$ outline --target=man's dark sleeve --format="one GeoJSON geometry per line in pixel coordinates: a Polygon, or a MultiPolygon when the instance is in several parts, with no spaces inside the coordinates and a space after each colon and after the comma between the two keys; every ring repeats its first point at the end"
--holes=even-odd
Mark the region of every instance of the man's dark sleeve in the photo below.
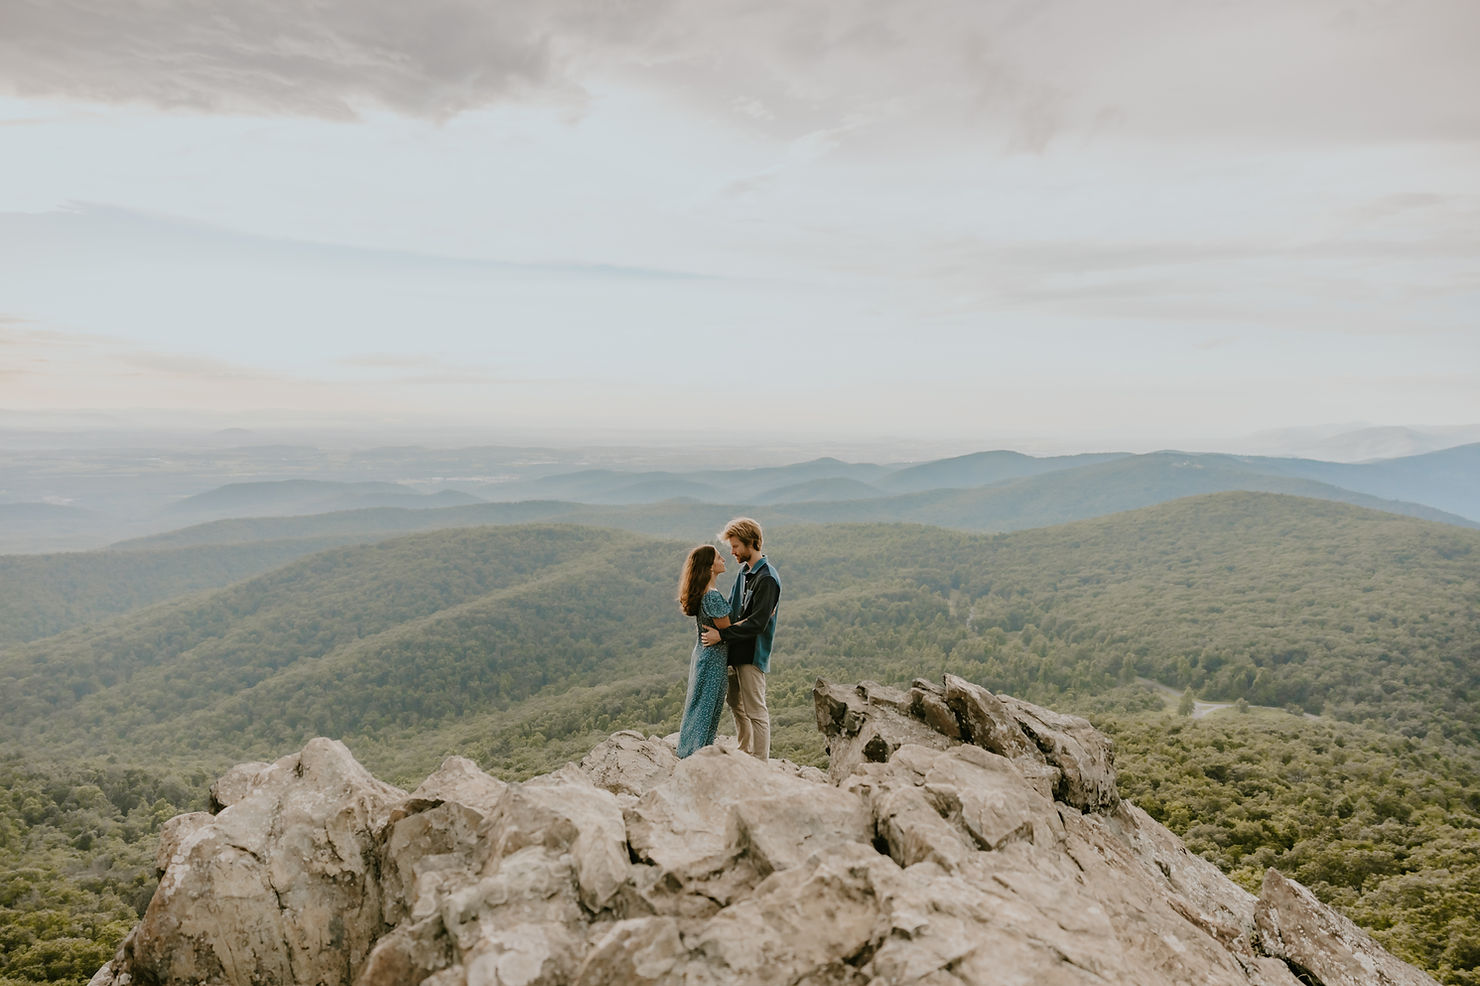
{"type": "Polygon", "coordinates": [[[750,602],[749,614],[727,627],[719,630],[722,641],[729,641],[755,638],[764,630],[779,602],[780,590],[779,583],[774,579],[763,577],[754,588],[750,602]]]}

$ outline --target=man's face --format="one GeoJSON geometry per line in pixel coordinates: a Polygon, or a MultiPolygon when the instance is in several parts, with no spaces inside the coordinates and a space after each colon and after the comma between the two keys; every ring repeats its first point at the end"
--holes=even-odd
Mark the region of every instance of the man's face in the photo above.
{"type": "Polygon", "coordinates": [[[754,556],[753,550],[746,544],[738,538],[731,537],[727,539],[732,554],[738,563],[747,564],[751,562],[754,556]]]}

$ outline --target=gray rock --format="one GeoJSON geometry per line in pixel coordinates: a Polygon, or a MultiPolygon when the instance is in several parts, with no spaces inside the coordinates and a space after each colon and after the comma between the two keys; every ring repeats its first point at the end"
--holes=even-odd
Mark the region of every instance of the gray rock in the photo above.
{"type": "Polygon", "coordinates": [[[597,745],[579,764],[594,785],[618,795],[640,796],[670,775],[679,762],[675,747],[664,740],[656,737],[646,737],[634,730],[626,730],[614,734],[597,745]]]}
{"type": "Polygon", "coordinates": [[[722,744],[678,762],[666,741],[616,733],[581,762],[523,783],[507,785],[452,757],[409,796],[372,780],[337,743],[319,739],[253,777],[218,815],[181,816],[166,827],[159,857],[165,875],[144,919],[93,981],[94,986],[197,983],[469,986],[815,984],[819,986],[963,986],[988,982],[1061,986],[1295,986],[1300,982],[1407,985],[1433,982],[1391,956],[1303,889],[1271,873],[1257,902],[1137,808],[1116,798],[1110,746],[1086,721],[1049,712],[948,676],[941,686],[917,680],[908,691],[867,683],[852,687],[816,685],[817,716],[834,752],[830,774],[780,761],[763,762],[722,744]]]}
{"type": "Polygon", "coordinates": [[[449,881],[456,882],[469,867],[481,827],[509,786],[479,770],[469,759],[451,756],[402,803],[392,810],[383,853],[382,880],[385,920],[393,925],[409,916],[419,920],[432,912],[432,902],[449,881]]]}
{"type": "Polygon", "coordinates": [[[1256,956],[1244,962],[1245,971],[1252,986],[1309,986],[1296,977],[1282,960],[1264,956],[1256,956]]]}
{"type": "Polygon", "coordinates": [[[1111,741],[1082,718],[1062,715],[1010,697],[1000,697],[955,675],[946,675],[942,687],[917,679],[908,693],[867,682],[849,688],[818,681],[813,689],[817,725],[828,739],[829,777],[839,784],[862,763],[887,761],[900,746],[917,745],[943,750],[964,741],[1013,760],[1021,774],[1041,793],[1083,810],[1104,810],[1118,803],[1111,741]]]}
{"type": "Polygon", "coordinates": [[[422,983],[432,976],[453,966],[455,961],[455,950],[439,919],[434,918],[413,923],[401,923],[378,941],[356,979],[355,986],[401,986],[408,983],[422,983]]]}
{"type": "Polygon", "coordinates": [[[871,842],[872,820],[864,804],[836,788],[727,747],[709,747],[680,762],[669,779],[653,788],[625,812],[628,842],[633,856],[652,869],[640,894],[648,911],[672,915],[707,914],[741,896],[772,872],[800,865],[821,848],[843,841],[871,842]]]}
{"type": "Polygon", "coordinates": [[[406,918],[421,919],[429,915],[443,889],[448,885],[465,879],[486,815],[459,802],[446,802],[393,823],[383,851],[382,881],[385,919],[389,923],[396,923],[406,918]]]}
{"type": "Polygon", "coordinates": [[[479,835],[482,858],[480,870],[484,876],[497,874],[507,858],[528,847],[539,848],[548,855],[564,858],[572,869],[581,906],[594,915],[606,908],[627,878],[629,866],[626,831],[621,810],[614,795],[591,784],[583,772],[569,764],[559,772],[508,788],[479,835]]]}
{"type": "Polygon", "coordinates": [[[1060,777],[1054,793],[1057,800],[1086,811],[1110,808],[1119,802],[1111,741],[1083,718],[1061,714],[1009,697],[1003,697],[1002,701],[1025,734],[1033,741],[1048,763],[1059,771],[1060,777]]]}
{"type": "Polygon", "coordinates": [[[156,876],[162,876],[176,855],[183,849],[188,850],[187,843],[190,838],[209,826],[214,816],[207,812],[194,812],[173,817],[165,822],[161,828],[159,844],[156,851],[155,860],[156,876]]]}
{"type": "Polygon", "coordinates": [[[680,934],[678,921],[670,917],[645,917],[619,921],[603,927],[574,978],[575,986],[634,986],[672,982],[674,969],[688,960],[688,951],[680,934]]]}
{"type": "Polygon", "coordinates": [[[1389,954],[1346,917],[1317,900],[1309,890],[1269,868],[1265,874],[1254,916],[1263,950],[1323,986],[1438,986],[1433,978],[1389,954]]]}
{"type": "Polygon", "coordinates": [[[184,840],[174,852],[122,965],[115,960],[116,974],[147,982],[294,983],[351,984],[384,929],[375,842],[393,806],[406,794],[369,776],[341,743],[316,738],[298,754],[282,758],[257,775],[245,794],[184,840]]]}
{"type": "Polygon", "coordinates": [[[1125,846],[1153,880],[1163,883],[1164,892],[1185,903],[1204,925],[1224,941],[1248,938],[1254,927],[1255,897],[1231,881],[1213,864],[1189,851],[1179,838],[1136,806],[1122,800],[1110,813],[1085,815],[1085,825],[1102,830],[1101,841],[1125,846]]]}
{"type": "Polygon", "coordinates": [[[943,679],[943,700],[958,719],[963,740],[1013,760],[1025,758],[1042,762],[1043,758],[1036,746],[1027,739],[1017,722],[1000,699],[988,690],[954,675],[946,674],[943,679]]]}
{"type": "Polygon", "coordinates": [[[851,687],[832,685],[819,679],[814,687],[814,704],[818,729],[826,736],[829,759],[828,778],[838,784],[863,763],[884,762],[901,746],[916,745],[942,750],[954,745],[954,741],[909,714],[910,700],[905,693],[866,683],[851,687]]]}
{"type": "Polygon", "coordinates": [[[420,805],[431,807],[439,803],[456,802],[487,815],[509,787],[506,783],[483,772],[469,759],[453,755],[445,759],[436,771],[430,775],[413,791],[402,809],[406,815],[420,809],[420,805]]]}
{"type": "Polygon", "coordinates": [[[949,739],[958,740],[962,738],[961,725],[955,713],[948,705],[944,697],[938,689],[925,689],[918,686],[911,688],[909,695],[910,703],[908,708],[909,714],[949,739]]]}
{"type": "Polygon", "coordinates": [[[270,765],[262,762],[250,762],[237,765],[231,768],[210,787],[210,813],[215,814],[245,798],[260,775],[269,769],[270,765]]]}

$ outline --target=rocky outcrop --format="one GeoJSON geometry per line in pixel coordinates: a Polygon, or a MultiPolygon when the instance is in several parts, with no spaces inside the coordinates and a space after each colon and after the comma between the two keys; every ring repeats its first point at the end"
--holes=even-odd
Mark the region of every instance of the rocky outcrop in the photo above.
{"type": "Polygon", "coordinates": [[[373,780],[338,743],[321,739],[275,764],[240,767],[217,784],[216,813],[182,816],[168,824],[161,846],[162,882],[144,918],[94,985],[187,983],[480,986],[815,983],[836,986],[985,983],[1276,986],[1430,982],[1297,886],[1272,873],[1256,901],[1137,808],[1117,798],[1111,743],[1089,725],[947,676],[940,685],[917,680],[910,689],[816,684],[817,722],[829,740],[830,771],[756,759],[723,744],[678,761],[669,742],[631,732],[614,734],[578,763],[523,783],[504,783],[453,757],[409,794],[373,780]]]}
{"type": "Polygon", "coordinates": [[[384,930],[380,843],[392,808],[406,799],[405,792],[375,780],[339,742],[316,738],[299,753],[253,770],[250,782],[230,785],[232,803],[210,817],[189,815],[168,825],[161,843],[161,881],[140,924],[128,935],[117,957],[94,978],[94,982],[345,983],[352,981],[384,930]]]}
{"type": "Polygon", "coordinates": [[[1348,919],[1319,902],[1308,889],[1271,869],[1266,872],[1255,912],[1255,921],[1263,950],[1279,958],[1311,981],[1327,986],[1428,986],[1434,980],[1384,951],[1348,919]]]}
{"type": "Polygon", "coordinates": [[[1038,792],[1084,810],[1107,808],[1118,802],[1111,741],[1082,718],[1060,714],[1008,697],[999,697],[956,676],[946,674],[941,686],[916,678],[908,693],[869,681],[850,687],[820,684],[814,692],[818,728],[827,736],[831,779],[838,784],[861,763],[887,761],[901,745],[916,744],[941,750],[964,741],[1008,759],[1038,792]]]}

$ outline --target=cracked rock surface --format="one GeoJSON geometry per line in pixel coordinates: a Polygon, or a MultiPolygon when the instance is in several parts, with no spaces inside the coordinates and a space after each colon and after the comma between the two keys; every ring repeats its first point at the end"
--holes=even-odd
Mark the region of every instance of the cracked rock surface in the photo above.
{"type": "Polygon", "coordinates": [[[940,684],[916,680],[909,689],[816,683],[817,723],[829,741],[830,771],[753,758],[722,745],[680,761],[665,740],[622,731],[600,744],[581,762],[522,783],[504,783],[454,756],[409,794],[374,780],[338,742],[320,739],[276,763],[235,768],[218,785],[214,813],[182,816],[168,825],[160,849],[161,884],[143,920],[93,980],[94,986],[179,983],[478,986],[777,984],[1028,984],[1293,986],[1298,983],[1432,983],[1297,885],[1271,871],[1260,899],[1245,892],[1116,792],[1112,745],[1085,720],[1045,710],[948,675],[940,684]]]}

